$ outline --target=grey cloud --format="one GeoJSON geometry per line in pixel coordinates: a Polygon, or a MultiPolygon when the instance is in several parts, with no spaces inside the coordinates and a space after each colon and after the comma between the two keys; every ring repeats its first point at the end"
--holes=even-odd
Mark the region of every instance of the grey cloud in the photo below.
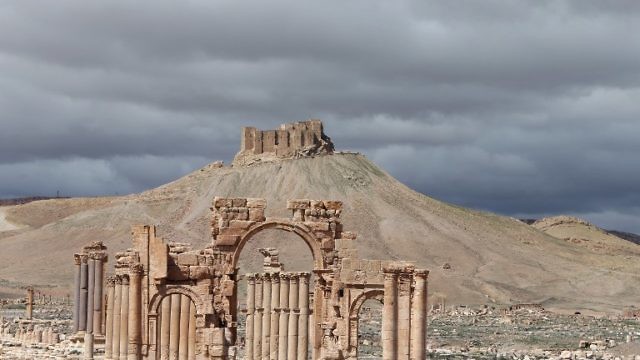
{"type": "Polygon", "coordinates": [[[362,151],[410,186],[442,200],[512,215],[572,213],[638,232],[638,199],[640,135],[640,5],[631,0],[604,3],[596,0],[556,1],[379,1],[321,2],[275,1],[270,3],[221,1],[92,2],[65,0],[46,6],[39,1],[6,1],[0,9],[0,197],[51,193],[59,188],[69,194],[107,194],[140,191],[173,179],[211,160],[230,160],[237,149],[240,125],[272,128],[280,123],[314,117],[324,118],[329,134],[340,148],[362,151]],[[156,166],[167,162],[171,169],[156,166]]]}

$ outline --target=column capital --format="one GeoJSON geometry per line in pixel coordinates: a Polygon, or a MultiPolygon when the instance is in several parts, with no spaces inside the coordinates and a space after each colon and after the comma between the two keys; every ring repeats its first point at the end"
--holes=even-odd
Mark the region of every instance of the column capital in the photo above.
{"type": "Polygon", "coordinates": [[[75,254],[74,255],[74,261],[75,265],[80,265],[82,260],[81,261],[82,254],[77,253],[75,254]]]}
{"type": "Polygon", "coordinates": [[[299,281],[300,283],[309,284],[311,274],[307,272],[302,272],[298,274],[299,281]]]}
{"type": "Polygon", "coordinates": [[[423,278],[427,278],[430,272],[429,270],[425,269],[415,269],[414,274],[417,277],[423,278]]]}
{"type": "Polygon", "coordinates": [[[122,285],[129,285],[129,276],[127,275],[120,275],[119,277],[122,285]]]}
{"type": "Polygon", "coordinates": [[[256,274],[254,273],[248,273],[244,275],[246,277],[249,284],[255,284],[256,278],[256,274]]]}
{"type": "Polygon", "coordinates": [[[271,282],[275,284],[277,283],[278,285],[280,282],[280,276],[276,273],[272,274],[271,275],[271,282]]]}
{"type": "Polygon", "coordinates": [[[291,278],[290,277],[289,273],[287,273],[281,272],[283,273],[279,273],[279,276],[282,281],[287,281],[291,278]]]}
{"type": "Polygon", "coordinates": [[[116,277],[114,276],[108,276],[106,279],[106,287],[114,287],[116,282],[116,277]]]}
{"type": "Polygon", "coordinates": [[[143,274],[144,268],[142,264],[138,263],[134,263],[129,265],[129,271],[130,275],[138,276],[143,274]]]}

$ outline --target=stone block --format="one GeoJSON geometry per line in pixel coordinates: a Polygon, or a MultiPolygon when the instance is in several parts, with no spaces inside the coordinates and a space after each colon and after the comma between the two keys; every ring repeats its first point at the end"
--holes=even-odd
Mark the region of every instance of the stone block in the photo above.
{"type": "Polygon", "coordinates": [[[324,201],[324,205],[327,210],[342,210],[343,206],[343,202],[339,201],[324,201]]]}
{"type": "Polygon", "coordinates": [[[249,218],[249,210],[246,208],[240,208],[240,209],[237,215],[237,220],[248,220],[249,218]]]}
{"type": "Polygon", "coordinates": [[[335,243],[334,239],[330,238],[323,238],[322,241],[321,248],[324,249],[334,249],[335,247],[335,243]]]}
{"type": "Polygon", "coordinates": [[[246,207],[247,199],[245,198],[236,198],[232,199],[232,207],[246,207]]]}
{"type": "Polygon", "coordinates": [[[224,198],[220,197],[215,197],[213,203],[214,207],[216,208],[227,207],[231,207],[233,203],[231,199],[224,198]]]}
{"type": "Polygon", "coordinates": [[[310,205],[310,200],[302,199],[298,199],[300,200],[291,200],[287,201],[287,209],[309,209],[310,205]]]}
{"type": "Polygon", "coordinates": [[[169,265],[167,271],[167,278],[171,280],[183,281],[188,279],[190,275],[189,267],[187,266],[183,267],[181,266],[169,265]]]}
{"type": "Polygon", "coordinates": [[[210,276],[209,267],[205,266],[190,266],[189,269],[189,277],[192,279],[202,279],[206,278],[210,276]]]}
{"type": "Polygon", "coordinates": [[[177,255],[177,261],[178,265],[191,266],[199,265],[198,264],[198,255],[194,253],[182,253],[177,255]]]}
{"type": "Polygon", "coordinates": [[[233,220],[229,222],[229,228],[232,229],[240,229],[244,230],[248,229],[253,225],[256,223],[253,221],[237,220],[233,220]]]}
{"type": "Polygon", "coordinates": [[[234,287],[235,287],[234,281],[230,280],[223,280],[221,284],[221,291],[223,296],[233,296],[234,287]]]}
{"type": "Polygon", "coordinates": [[[241,237],[238,235],[217,235],[216,238],[216,243],[214,243],[218,246],[235,246],[241,237]]]}
{"type": "Polygon", "coordinates": [[[246,207],[251,208],[259,208],[263,209],[266,208],[266,200],[261,198],[248,198],[247,200],[246,207]]]}
{"type": "Polygon", "coordinates": [[[248,215],[248,220],[250,221],[261,222],[265,220],[264,213],[264,208],[249,208],[248,215]]]}
{"type": "Polygon", "coordinates": [[[320,200],[310,200],[310,207],[313,209],[324,209],[324,202],[320,200]]]}
{"type": "Polygon", "coordinates": [[[309,221],[305,222],[306,227],[307,226],[313,231],[328,231],[330,230],[330,226],[329,222],[320,222],[322,221],[312,222],[309,221]]]}

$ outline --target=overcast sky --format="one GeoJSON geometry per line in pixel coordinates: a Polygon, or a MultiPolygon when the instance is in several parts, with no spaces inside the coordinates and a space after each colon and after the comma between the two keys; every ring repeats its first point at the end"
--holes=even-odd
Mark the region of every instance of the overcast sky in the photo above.
{"type": "Polygon", "coordinates": [[[168,1],[4,0],[0,4],[0,197],[43,195],[94,195],[136,192],[163,184],[219,158],[228,163],[238,149],[240,127],[247,124],[270,130],[278,124],[315,117],[323,120],[338,149],[360,151],[412,188],[444,201],[514,216],[531,217],[561,213],[582,216],[604,227],[640,233],[640,0],[516,1],[385,1],[168,1]]]}

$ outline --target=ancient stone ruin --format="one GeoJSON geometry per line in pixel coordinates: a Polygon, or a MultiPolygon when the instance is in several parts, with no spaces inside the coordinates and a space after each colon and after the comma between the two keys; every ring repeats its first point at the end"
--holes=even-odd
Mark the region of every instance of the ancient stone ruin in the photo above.
{"type": "Polygon", "coordinates": [[[108,259],[105,247],[102,242],[98,241],[85,246],[80,253],[74,254],[74,297],[73,320],[73,330],[78,336],[83,337],[85,333],[93,334],[97,336],[103,336],[104,302],[103,292],[104,286],[104,268],[108,259]]]}
{"type": "Polygon", "coordinates": [[[295,158],[333,153],[334,146],[330,139],[323,131],[323,123],[319,120],[310,120],[306,121],[280,125],[280,128],[276,130],[261,131],[253,127],[243,127],[242,132],[240,152],[236,156],[234,160],[234,165],[248,165],[260,161],[288,158],[295,158]]]}
{"type": "MultiPolygon", "coordinates": [[[[382,330],[384,359],[424,359],[426,349],[427,282],[428,271],[417,269],[410,263],[358,259],[355,248],[356,235],[343,229],[340,218],[343,208],[340,201],[292,200],[286,202],[292,216],[285,218],[266,218],[264,212],[267,204],[265,200],[252,198],[215,198],[212,204],[212,244],[201,250],[191,250],[187,244],[169,243],[158,237],[154,226],[137,226],[133,228],[133,248],[115,255],[115,276],[110,276],[106,282],[105,359],[236,359],[243,353],[245,359],[307,359],[309,355],[314,359],[356,359],[358,354],[358,331],[359,311],[366,299],[377,299],[384,303],[382,330]],[[259,249],[264,256],[263,273],[243,274],[237,263],[244,247],[256,234],[269,229],[278,229],[296,234],[309,248],[313,256],[313,272],[285,272],[275,248],[259,249]],[[239,304],[246,304],[245,337],[238,335],[239,304]],[[238,299],[239,284],[245,280],[247,287],[246,299],[238,299]]],[[[86,272],[95,275],[100,260],[96,259],[91,273],[91,261],[86,272]]],[[[80,267],[80,293],[84,294],[82,261],[80,267]]],[[[90,336],[87,340],[92,351],[94,337],[90,336]]],[[[80,294],[80,315],[85,305],[80,294]]],[[[93,333],[99,334],[94,326],[101,321],[93,320],[93,333]]]]}

